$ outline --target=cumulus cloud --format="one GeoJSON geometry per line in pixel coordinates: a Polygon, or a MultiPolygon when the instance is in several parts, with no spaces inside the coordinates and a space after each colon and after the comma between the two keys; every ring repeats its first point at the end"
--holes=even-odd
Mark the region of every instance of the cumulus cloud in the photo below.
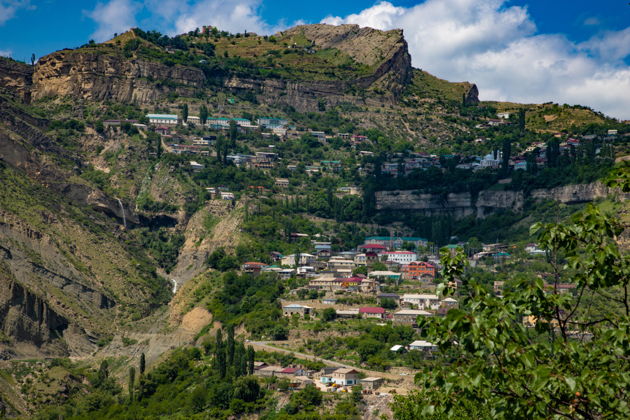
{"type": "Polygon", "coordinates": [[[267,24],[259,15],[258,10],[261,4],[261,0],[195,0],[191,1],[173,0],[111,0],[97,4],[94,10],[86,14],[97,23],[97,28],[92,36],[95,40],[100,41],[108,39],[116,32],[122,32],[131,27],[137,25],[137,16],[143,15],[142,26],[159,30],[170,35],[180,34],[205,25],[216,26],[223,30],[234,32],[255,32],[261,34],[268,34],[284,28],[285,24],[281,23],[275,26],[267,24]]]}
{"type": "Polygon", "coordinates": [[[414,66],[424,69],[438,76],[451,80],[469,80],[478,84],[482,100],[507,100],[525,102],[545,102],[550,101],[587,105],[617,118],[630,118],[630,69],[622,60],[630,54],[630,27],[622,31],[604,33],[582,44],[573,43],[560,35],[536,33],[536,26],[526,8],[506,5],[505,0],[427,0],[421,4],[408,8],[395,6],[388,2],[381,2],[356,14],[343,17],[328,16],[323,22],[332,24],[351,23],[382,29],[403,28],[408,43],[414,66]]]}
{"type": "Polygon", "coordinates": [[[27,8],[31,8],[30,0],[0,0],[0,25],[2,25],[7,21],[14,17],[16,13],[19,9],[27,8]]]}
{"type": "Polygon", "coordinates": [[[10,50],[0,50],[0,57],[11,57],[12,55],[12,51],[10,50]]]}
{"type": "Polygon", "coordinates": [[[193,4],[181,13],[176,20],[174,29],[176,33],[180,33],[189,31],[204,25],[211,25],[230,32],[255,32],[261,34],[267,34],[276,30],[262,20],[257,11],[262,1],[258,0],[203,0],[193,4]]]}
{"type": "Polygon", "coordinates": [[[111,0],[108,2],[98,2],[94,10],[86,14],[97,23],[97,28],[91,37],[97,41],[104,41],[111,38],[116,33],[122,33],[132,27],[136,26],[136,14],[143,5],[132,0],[111,0]]]}

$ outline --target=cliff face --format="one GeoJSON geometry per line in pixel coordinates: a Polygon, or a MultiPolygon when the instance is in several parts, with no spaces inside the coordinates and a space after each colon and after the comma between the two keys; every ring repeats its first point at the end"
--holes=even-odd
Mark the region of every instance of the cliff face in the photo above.
{"type": "MultiPolygon", "coordinates": [[[[458,219],[474,214],[477,218],[482,218],[500,209],[510,210],[517,213],[522,211],[526,197],[522,191],[499,191],[487,190],[481,191],[475,199],[468,193],[449,194],[445,196],[434,194],[420,194],[412,190],[401,190],[397,191],[380,191],[376,193],[376,210],[391,210],[414,211],[426,216],[450,215],[458,219]]],[[[552,200],[567,204],[583,203],[606,197],[610,193],[609,189],[599,182],[588,184],[571,185],[549,189],[537,189],[532,191],[530,196],[535,200],[552,200]]]]}
{"type": "Polygon", "coordinates": [[[33,98],[37,99],[52,95],[67,96],[96,101],[107,100],[127,103],[131,102],[144,103],[155,102],[172,92],[185,96],[193,96],[196,90],[204,87],[205,77],[202,71],[196,68],[176,65],[170,66],[155,61],[127,59],[121,54],[80,50],[62,50],[44,57],[37,63],[33,77],[33,98]]]}
{"type": "Polygon", "coordinates": [[[332,106],[342,103],[356,103],[364,101],[347,92],[354,87],[366,89],[377,88],[388,94],[382,99],[394,101],[411,80],[412,75],[411,58],[408,52],[408,47],[401,30],[381,31],[370,28],[362,28],[357,25],[345,25],[335,26],[323,24],[297,26],[283,32],[283,36],[301,35],[318,47],[323,49],[334,48],[347,54],[358,63],[365,65],[371,69],[371,73],[352,80],[338,81],[308,81],[273,79],[255,79],[232,76],[226,80],[224,86],[231,89],[252,90],[257,93],[259,102],[270,104],[287,104],[302,112],[317,110],[319,102],[323,97],[327,104],[332,106]]]}
{"type": "Polygon", "coordinates": [[[33,67],[13,60],[0,57],[0,93],[8,95],[14,99],[24,102],[30,102],[30,92],[32,81],[33,67]]]}
{"type": "MultiPolygon", "coordinates": [[[[337,26],[318,24],[298,26],[282,33],[286,36],[299,33],[320,49],[336,49],[348,55],[357,63],[369,69],[368,75],[364,73],[351,80],[319,81],[257,78],[229,75],[224,79],[224,88],[240,90],[254,90],[260,102],[272,104],[288,104],[301,111],[317,110],[318,101],[323,97],[331,105],[341,102],[357,102],[358,98],[347,93],[353,86],[366,89],[377,88],[384,94],[384,100],[394,100],[410,82],[412,75],[411,59],[401,30],[383,31],[351,25],[337,26]]],[[[181,96],[192,97],[206,86],[206,77],[199,68],[176,65],[170,66],[163,63],[146,59],[126,58],[119,47],[110,44],[108,48],[97,50],[87,48],[58,51],[40,59],[32,76],[32,97],[36,99],[52,96],[68,96],[80,99],[97,101],[108,100],[119,102],[144,104],[158,102],[173,92],[181,96]]]]}

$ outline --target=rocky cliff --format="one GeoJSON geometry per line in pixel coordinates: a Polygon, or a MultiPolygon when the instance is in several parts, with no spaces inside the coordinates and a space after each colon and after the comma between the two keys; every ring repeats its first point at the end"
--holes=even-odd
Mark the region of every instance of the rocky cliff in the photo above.
{"type": "Polygon", "coordinates": [[[113,46],[104,51],[86,48],[74,50],[62,50],[41,58],[37,64],[33,76],[33,98],[37,99],[49,96],[69,96],[81,99],[98,101],[107,100],[127,103],[131,102],[142,103],[154,102],[164,98],[169,92],[184,96],[193,96],[196,90],[204,87],[205,77],[202,71],[197,68],[177,65],[170,66],[156,61],[126,58],[119,49],[113,46]]]}
{"type": "Polygon", "coordinates": [[[33,67],[26,64],[2,57],[0,57],[0,93],[8,95],[13,98],[25,102],[30,102],[30,93],[32,81],[33,67]]]}
{"type": "MultiPolygon", "coordinates": [[[[458,219],[471,215],[482,218],[500,209],[509,210],[517,213],[522,211],[527,197],[522,191],[505,191],[485,190],[480,192],[476,198],[467,192],[444,195],[432,194],[424,194],[411,190],[399,190],[395,191],[380,191],[376,193],[376,210],[389,210],[412,211],[428,216],[449,215],[458,219]]],[[[535,200],[552,200],[567,204],[574,204],[588,202],[605,197],[611,192],[608,188],[599,182],[588,184],[569,185],[550,189],[534,189],[529,196],[535,200]]]]}

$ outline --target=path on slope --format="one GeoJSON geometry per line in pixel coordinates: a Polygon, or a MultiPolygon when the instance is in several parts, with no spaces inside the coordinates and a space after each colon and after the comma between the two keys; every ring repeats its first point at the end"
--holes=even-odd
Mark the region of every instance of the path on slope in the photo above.
{"type": "Polygon", "coordinates": [[[380,377],[394,381],[401,381],[407,383],[404,385],[412,385],[413,381],[413,376],[403,376],[395,374],[377,371],[372,371],[359,367],[331,360],[324,359],[320,357],[313,355],[302,353],[287,349],[275,346],[266,341],[252,341],[248,343],[256,350],[274,351],[293,355],[298,358],[315,361],[320,361],[328,365],[339,367],[356,369],[357,370],[363,372],[367,375],[373,377],[380,377]]]}

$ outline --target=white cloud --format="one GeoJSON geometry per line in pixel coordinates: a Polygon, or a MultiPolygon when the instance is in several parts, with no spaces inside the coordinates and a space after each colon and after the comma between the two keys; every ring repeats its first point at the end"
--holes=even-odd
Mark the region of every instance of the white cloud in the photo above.
{"type": "Polygon", "coordinates": [[[30,0],[0,0],[0,25],[2,25],[15,16],[15,13],[20,9],[27,8],[31,8],[30,0]]]}
{"type": "Polygon", "coordinates": [[[122,33],[136,25],[136,13],[141,9],[142,5],[132,0],[111,0],[103,4],[102,2],[97,3],[95,9],[86,14],[97,23],[97,28],[91,36],[97,41],[104,41],[111,38],[116,33],[122,33]]]}
{"type": "Polygon", "coordinates": [[[11,57],[12,55],[12,51],[10,50],[0,50],[0,57],[11,57]]]}
{"type": "Polygon", "coordinates": [[[191,1],[179,0],[111,0],[97,3],[95,9],[86,14],[97,23],[97,28],[92,37],[99,42],[111,37],[115,32],[119,33],[137,25],[136,17],[141,14],[145,17],[141,22],[143,27],[156,29],[171,35],[181,34],[205,25],[211,25],[230,32],[255,32],[261,34],[270,34],[287,26],[282,22],[275,26],[267,24],[260,16],[258,12],[262,0],[195,0],[191,1]]]}
{"type": "Polygon", "coordinates": [[[630,52],[630,27],[622,31],[605,33],[585,43],[576,44],[559,35],[535,34],[536,27],[526,8],[506,5],[505,0],[427,0],[421,4],[408,8],[394,6],[388,2],[382,2],[360,12],[344,17],[328,17],[322,21],[331,24],[351,23],[382,29],[403,28],[408,43],[414,66],[424,69],[438,76],[451,80],[471,80],[479,86],[481,98],[527,102],[545,102],[550,101],[587,105],[617,118],[630,118],[630,68],[622,61],[630,52]]]}
{"type": "Polygon", "coordinates": [[[203,0],[194,3],[180,12],[175,21],[174,29],[174,33],[180,33],[187,32],[203,25],[211,25],[230,32],[255,32],[261,34],[265,34],[273,32],[273,28],[262,20],[258,13],[258,9],[261,3],[261,0],[203,0]]]}

